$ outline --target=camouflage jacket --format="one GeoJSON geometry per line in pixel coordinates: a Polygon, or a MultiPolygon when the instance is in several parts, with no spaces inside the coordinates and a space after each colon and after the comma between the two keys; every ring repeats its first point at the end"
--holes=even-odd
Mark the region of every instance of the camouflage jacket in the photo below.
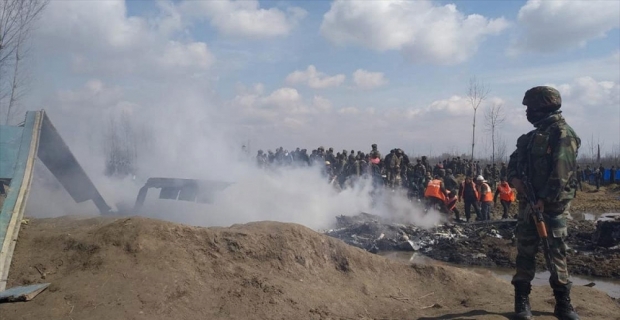
{"type": "Polygon", "coordinates": [[[455,175],[450,174],[445,177],[445,188],[455,195],[458,190],[459,186],[459,185],[457,181],[454,176],[455,175]]]}
{"type": "Polygon", "coordinates": [[[422,177],[426,174],[426,169],[424,165],[420,163],[417,163],[417,164],[413,166],[413,171],[415,176],[422,177]]]}
{"type": "Polygon", "coordinates": [[[373,149],[368,153],[372,156],[382,159],[381,153],[377,150],[375,149],[373,149]]]}
{"type": "Polygon", "coordinates": [[[517,150],[511,154],[507,172],[509,182],[513,178],[523,179],[525,175],[531,183],[537,198],[549,203],[573,199],[577,185],[576,166],[576,160],[581,140],[561,115],[557,113],[543,120],[536,124],[536,129],[518,138],[517,143],[517,150]]]}
{"type": "Polygon", "coordinates": [[[396,170],[400,170],[401,162],[402,164],[403,157],[399,155],[393,155],[390,160],[390,165],[389,163],[390,168],[396,170]]]}

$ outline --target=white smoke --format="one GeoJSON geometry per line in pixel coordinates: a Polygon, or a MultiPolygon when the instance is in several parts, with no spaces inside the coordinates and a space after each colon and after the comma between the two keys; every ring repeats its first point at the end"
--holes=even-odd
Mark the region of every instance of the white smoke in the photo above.
{"type": "MultiPolygon", "coordinates": [[[[151,189],[138,215],[196,226],[228,226],[233,224],[264,220],[297,223],[316,229],[331,228],[339,215],[355,215],[363,212],[375,214],[399,223],[411,223],[423,227],[430,227],[441,221],[441,215],[435,212],[425,214],[422,205],[409,201],[404,190],[400,192],[384,191],[380,197],[371,197],[372,186],[369,179],[362,179],[353,187],[337,190],[316,167],[285,167],[269,169],[261,169],[255,166],[252,159],[242,158],[230,145],[212,140],[205,149],[217,155],[201,159],[200,152],[184,154],[184,159],[173,157],[177,162],[166,163],[164,156],[150,156],[141,165],[141,172],[153,172],[137,178],[131,177],[121,180],[103,176],[102,169],[94,170],[91,166],[95,163],[103,164],[103,159],[91,159],[85,168],[90,167],[88,174],[113,210],[126,214],[133,208],[139,189],[149,177],[191,178],[211,180],[223,180],[233,184],[217,194],[213,203],[208,204],[158,199],[159,189],[151,189]]],[[[33,217],[50,217],[80,214],[97,214],[92,203],[75,204],[59,185],[48,182],[54,177],[39,163],[37,173],[39,177],[33,185],[33,192],[28,205],[28,214],[33,217]]],[[[169,135],[161,146],[171,143],[169,135]]]]}

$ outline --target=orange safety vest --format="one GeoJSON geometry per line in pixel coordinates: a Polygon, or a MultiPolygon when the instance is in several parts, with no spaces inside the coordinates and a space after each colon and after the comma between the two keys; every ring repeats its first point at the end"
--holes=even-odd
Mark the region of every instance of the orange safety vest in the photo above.
{"type": "Polygon", "coordinates": [[[497,188],[500,194],[500,200],[511,202],[515,201],[515,196],[512,189],[511,188],[507,183],[503,183],[497,186],[497,188]]]}
{"type": "Polygon", "coordinates": [[[483,202],[492,202],[493,200],[493,194],[490,187],[487,183],[482,183],[481,186],[481,191],[486,190],[486,192],[483,197],[480,201],[483,202]]]}
{"type": "Polygon", "coordinates": [[[445,200],[446,207],[447,207],[449,211],[452,211],[456,206],[457,201],[457,197],[454,195],[449,192],[451,191],[448,191],[448,195],[445,200]]]}
{"type": "Polygon", "coordinates": [[[429,181],[429,182],[425,191],[424,196],[427,197],[432,197],[437,198],[445,202],[446,197],[445,196],[441,190],[441,180],[436,179],[429,181]]]}
{"type": "MultiPolygon", "coordinates": [[[[477,199],[479,199],[479,194],[477,189],[473,181],[471,182],[471,186],[474,192],[476,200],[477,199]]],[[[465,189],[465,181],[463,181],[461,185],[462,186],[459,191],[459,197],[462,197],[465,189]]]]}

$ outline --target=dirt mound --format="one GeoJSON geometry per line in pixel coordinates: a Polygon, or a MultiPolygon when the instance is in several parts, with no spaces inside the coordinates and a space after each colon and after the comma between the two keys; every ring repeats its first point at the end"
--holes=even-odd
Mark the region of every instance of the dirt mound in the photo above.
{"type": "MultiPolygon", "coordinates": [[[[270,222],[253,223],[225,228],[198,228],[142,218],[102,219],[59,218],[35,220],[22,228],[9,278],[9,287],[50,281],[53,285],[31,302],[0,305],[0,319],[275,319],[450,319],[463,317],[481,319],[505,319],[511,313],[512,286],[491,276],[449,267],[416,265],[412,266],[363,251],[299,225],[270,222]]],[[[574,300],[577,309],[586,319],[619,319],[620,306],[603,293],[592,288],[580,287],[575,289],[574,300]]],[[[539,319],[552,319],[553,300],[549,288],[534,289],[533,306],[539,319]]]]}

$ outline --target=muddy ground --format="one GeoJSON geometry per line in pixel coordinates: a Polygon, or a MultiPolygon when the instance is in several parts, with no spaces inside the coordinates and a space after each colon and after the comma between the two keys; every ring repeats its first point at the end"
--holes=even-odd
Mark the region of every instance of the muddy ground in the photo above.
{"type": "MultiPolygon", "coordinates": [[[[34,219],[22,228],[9,275],[9,287],[50,281],[51,286],[32,301],[24,303],[0,304],[1,320],[61,319],[326,319],[509,319],[512,307],[512,287],[506,282],[490,275],[447,266],[411,265],[372,254],[299,225],[273,222],[261,222],[222,228],[198,228],[144,218],[98,218],[82,219],[65,217],[50,219],[34,219]]],[[[595,288],[579,286],[573,290],[573,302],[583,319],[620,319],[620,305],[595,288]]],[[[537,319],[552,319],[553,298],[548,287],[535,287],[532,294],[533,309],[537,319]]]]}
{"type": "MultiPolygon", "coordinates": [[[[433,259],[460,265],[473,266],[515,268],[516,242],[514,235],[516,220],[497,220],[502,214],[498,207],[494,214],[496,220],[490,223],[479,222],[438,226],[434,229],[424,230],[411,225],[405,225],[383,220],[376,216],[364,214],[353,217],[339,217],[335,228],[326,233],[350,244],[375,253],[383,251],[418,251],[433,259]]],[[[620,212],[620,195],[618,187],[608,189],[603,187],[599,192],[591,190],[579,192],[571,207],[571,215],[577,219],[569,221],[569,235],[566,240],[569,247],[568,267],[571,274],[604,277],[620,278],[620,222],[607,223],[605,227],[612,225],[616,229],[606,232],[607,240],[595,237],[597,221],[575,220],[582,219],[585,213],[592,214],[607,212],[620,212]]],[[[544,271],[544,258],[539,253],[537,266],[544,271]]],[[[512,214],[516,213],[516,205],[513,205],[512,214]]]]}

